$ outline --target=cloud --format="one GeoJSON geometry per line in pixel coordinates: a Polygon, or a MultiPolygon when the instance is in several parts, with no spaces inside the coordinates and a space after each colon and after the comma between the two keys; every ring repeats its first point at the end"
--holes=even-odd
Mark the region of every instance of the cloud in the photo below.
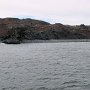
{"type": "Polygon", "coordinates": [[[1,0],[0,3],[0,17],[13,17],[17,16],[22,17],[26,17],[28,16],[39,19],[47,20],[53,23],[58,22],[60,21],[61,23],[70,24],[80,24],[82,23],[89,24],[90,19],[89,15],[90,17],[90,0],[1,0]]]}

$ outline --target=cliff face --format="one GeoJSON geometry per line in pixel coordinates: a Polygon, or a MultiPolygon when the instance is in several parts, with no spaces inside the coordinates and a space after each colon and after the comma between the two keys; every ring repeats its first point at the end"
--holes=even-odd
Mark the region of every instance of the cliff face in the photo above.
{"type": "Polygon", "coordinates": [[[43,21],[31,19],[29,18],[25,19],[11,18],[0,18],[0,38],[3,38],[7,36],[9,34],[7,33],[11,31],[11,29],[21,28],[28,27],[28,26],[33,27],[43,25],[49,25],[49,23],[43,21]]]}
{"type": "Polygon", "coordinates": [[[7,36],[8,30],[6,25],[4,24],[0,24],[0,37],[2,37],[7,36]]]}
{"type": "Polygon", "coordinates": [[[20,40],[20,41],[24,39],[34,40],[37,39],[45,40],[54,39],[90,39],[90,26],[86,26],[83,24],[77,26],[73,26],[65,25],[58,23],[54,24],[50,24],[50,23],[38,20],[31,19],[29,18],[25,19],[11,18],[2,18],[4,19],[0,19],[0,38],[2,38],[2,40],[10,39],[14,40],[12,39],[16,40],[20,40]]]}

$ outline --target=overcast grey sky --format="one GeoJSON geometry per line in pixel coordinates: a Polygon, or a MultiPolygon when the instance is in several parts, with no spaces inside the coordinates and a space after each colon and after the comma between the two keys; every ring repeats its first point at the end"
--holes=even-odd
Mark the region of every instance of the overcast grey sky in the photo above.
{"type": "Polygon", "coordinates": [[[27,17],[44,20],[47,21],[49,21],[51,23],[55,23],[57,22],[65,24],[82,24],[82,23],[86,24],[90,24],[90,0],[0,0],[0,16],[1,18],[8,17],[14,17],[27,18],[27,17]]]}

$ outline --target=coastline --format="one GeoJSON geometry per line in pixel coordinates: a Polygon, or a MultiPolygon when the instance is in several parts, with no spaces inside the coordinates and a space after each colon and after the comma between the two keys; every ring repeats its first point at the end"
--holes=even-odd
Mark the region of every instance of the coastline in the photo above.
{"type": "Polygon", "coordinates": [[[23,40],[22,43],[53,43],[66,42],[90,42],[90,39],[61,39],[57,40],[53,39],[51,40],[23,40]]]}
{"type": "Polygon", "coordinates": [[[90,42],[90,39],[61,39],[55,40],[57,39],[52,39],[50,40],[23,40],[19,43],[8,43],[2,42],[0,39],[0,43],[11,44],[15,44],[28,43],[55,43],[68,42],[90,42]]]}

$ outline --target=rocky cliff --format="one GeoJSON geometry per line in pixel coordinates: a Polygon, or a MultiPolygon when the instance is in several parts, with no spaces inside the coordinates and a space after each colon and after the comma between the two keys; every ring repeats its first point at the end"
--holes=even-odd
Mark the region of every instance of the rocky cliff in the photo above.
{"type": "Polygon", "coordinates": [[[51,24],[47,22],[39,20],[30,19],[30,18],[25,19],[11,18],[0,18],[0,39],[4,42],[8,42],[8,43],[12,42],[16,42],[16,43],[20,41],[20,42],[25,39],[28,40],[36,40],[34,39],[43,40],[58,39],[90,39],[90,26],[87,26],[83,24],[75,26],[66,25],[60,24],[62,23],[51,24]]]}

